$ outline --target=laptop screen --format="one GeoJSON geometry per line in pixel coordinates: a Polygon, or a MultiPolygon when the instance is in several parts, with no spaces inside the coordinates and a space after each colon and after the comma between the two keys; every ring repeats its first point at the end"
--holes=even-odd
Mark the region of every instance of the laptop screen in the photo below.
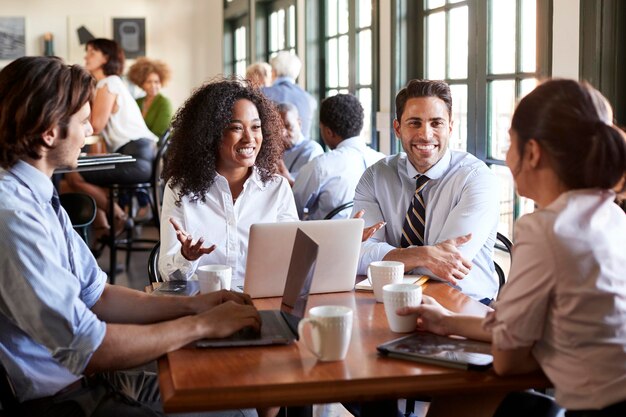
{"type": "Polygon", "coordinates": [[[318,244],[298,227],[296,234],[291,257],[281,305],[281,311],[292,330],[297,329],[298,322],[304,317],[318,253],[318,244]]]}

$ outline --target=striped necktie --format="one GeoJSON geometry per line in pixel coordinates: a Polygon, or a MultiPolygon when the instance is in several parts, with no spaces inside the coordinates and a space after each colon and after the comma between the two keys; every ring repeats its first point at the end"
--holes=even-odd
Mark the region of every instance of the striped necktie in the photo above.
{"type": "Polygon", "coordinates": [[[425,204],[422,195],[422,191],[429,179],[426,175],[419,175],[416,180],[416,189],[404,221],[401,240],[401,247],[405,248],[411,246],[424,246],[425,218],[425,204]]]}

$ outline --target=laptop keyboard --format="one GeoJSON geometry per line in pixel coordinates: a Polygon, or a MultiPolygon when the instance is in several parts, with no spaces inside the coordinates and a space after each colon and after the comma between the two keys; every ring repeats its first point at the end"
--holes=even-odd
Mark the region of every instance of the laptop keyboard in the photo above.
{"type": "Polygon", "coordinates": [[[262,323],[261,330],[259,331],[252,327],[245,327],[234,333],[229,339],[238,340],[247,340],[258,339],[263,335],[264,337],[271,336],[279,336],[284,335],[287,327],[284,322],[284,319],[275,311],[259,311],[262,323]]]}

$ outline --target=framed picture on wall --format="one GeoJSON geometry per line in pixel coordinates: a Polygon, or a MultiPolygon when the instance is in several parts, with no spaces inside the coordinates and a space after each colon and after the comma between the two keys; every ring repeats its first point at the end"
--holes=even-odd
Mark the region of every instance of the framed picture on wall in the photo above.
{"type": "Polygon", "coordinates": [[[146,55],[145,40],[145,18],[113,18],[113,39],[121,46],[124,51],[126,58],[132,59],[146,55]]]}
{"type": "Polygon", "coordinates": [[[0,17],[0,60],[12,60],[23,56],[26,54],[25,49],[25,17],[0,17]]]}

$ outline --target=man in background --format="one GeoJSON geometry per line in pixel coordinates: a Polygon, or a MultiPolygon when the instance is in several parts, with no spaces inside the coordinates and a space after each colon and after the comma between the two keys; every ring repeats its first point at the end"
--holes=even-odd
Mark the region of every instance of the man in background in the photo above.
{"type": "MultiPolygon", "coordinates": [[[[335,208],[354,199],[354,193],[358,182],[365,169],[384,157],[383,154],[368,147],[360,136],[364,121],[364,110],[358,99],[354,96],[349,94],[340,94],[327,98],[322,102],[320,110],[320,129],[322,138],[331,151],[314,159],[302,168],[293,186],[293,190],[299,217],[310,220],[323,219],[335,208]]],[[[347,218],[349,214],[349,210],[340,213],[333,218],[347,218]]]]}

